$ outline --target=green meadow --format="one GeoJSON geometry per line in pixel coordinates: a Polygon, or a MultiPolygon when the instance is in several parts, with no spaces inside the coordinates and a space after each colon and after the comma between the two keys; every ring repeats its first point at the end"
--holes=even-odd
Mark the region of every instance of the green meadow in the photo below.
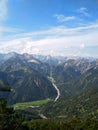
{"type": "Polygon", "coordinates": [[[28,102],[17,103],[13,105],[14,109],[17,110],[24,110],[28,108],[29,107],[38,107],[42,105],[46,104],[52,100],[50,99],[46,99],[44,100],[40,100],[36,101],[28,102]]]}

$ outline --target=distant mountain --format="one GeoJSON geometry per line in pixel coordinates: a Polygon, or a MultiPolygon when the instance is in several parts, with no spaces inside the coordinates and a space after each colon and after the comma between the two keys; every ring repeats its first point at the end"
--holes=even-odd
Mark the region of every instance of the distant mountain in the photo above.
{"type": "Polygon", "coordinates": [[[48,63],[49,65],[53,65],[62,63],[62,62],[66,61],[67,57],[59,56],[53,56],[49,55],[45,56],[39,55],[34,55],[34,57],[35,57],[44,63],[48,63]]]}
{"type": "Polygon", "coordinates": [[[64,69],[65,68],[71,67],[75,69],[75,71],[80,71],[81,74],[85,73],[85,72],[91,68],[95,67],[97,64],[98,66],[98,64],[95,60],[91,60],[82,58],[83,59],[70,59],[66,61],[63,65],[64,65],[64,69]]]}
{"type": "Polygon", "coordinates": [[[0,54],[0,63],[2,63],[7,60],[16,55],[18,54],[14,52],[9,52],[11,53],[4,54],[0,54]]]}

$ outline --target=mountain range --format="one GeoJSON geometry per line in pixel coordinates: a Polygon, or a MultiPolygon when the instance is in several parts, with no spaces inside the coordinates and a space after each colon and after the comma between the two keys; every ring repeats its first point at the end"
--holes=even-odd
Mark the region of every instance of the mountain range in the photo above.
{"type": "Polygon", "coordinates": [[[54,101],[50,102],[42,107],[41,110],[44,114],[50,117],[54,116],[59,117],[63,117],[68,118],[72,116],[73,115],[79,115],[81,118],[85,116],[98,116],[98,60],[93,58],[86,58],[76,57],[72,58],[66,57],[57,57],[47,56],[35,55],[23,54],[19,54],[12,52],[13,53],[5,54],[0,54],[0,86],[1,90],[2,88],[10,86],[12,91],[4,93],[5,92],[0,92],[1,96],[2,97],[6,97],[8,101],[9,104],[14,104],[18,102],[24,102],[40,100],[49,98],[53,100],[55,100],[58,95],[58,99],[55,103],[54,101]],[[58,89],[59,91],[59,97],[58,94],[58,89]]]}

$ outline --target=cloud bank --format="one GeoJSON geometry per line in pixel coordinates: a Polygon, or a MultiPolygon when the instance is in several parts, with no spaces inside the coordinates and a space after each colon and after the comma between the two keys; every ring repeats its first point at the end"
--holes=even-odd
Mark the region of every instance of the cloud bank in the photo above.
{"type": "MultiPolygon", "coordinates": [[[[96,22],[88,25],[72,28],[70,28],[63,26],[52,27],[46,30],[38,31],[34,32],[22,33],[10,36],[5,37],[0,43],[0,53],[7,53],[13,51],[20,53],[40,54],[47,55],[47,54],[58,55],[76,55],[83,56],[81,55],[87,56],[86,51],[84,54],[83,51],[85,48],[94,46],[98,46],[98,26],[98,22],[96,22]]],[[[89,50],[88,55],[90,56],[91,55],[89,50]]],[[[97,54],[94,54],[94,56],[97,56],[97,54]]]]}

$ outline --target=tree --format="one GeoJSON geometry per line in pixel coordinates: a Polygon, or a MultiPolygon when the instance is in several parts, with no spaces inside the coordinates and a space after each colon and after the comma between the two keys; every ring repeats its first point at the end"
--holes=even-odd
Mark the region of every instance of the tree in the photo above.
{"type": "Polygon", "coordinates": [[[9,130],[13,129],[17,130],[21,129],[21,125],[24,119],[24,118],[20,113],[15,111],[13,107],[11,107],[7,106],[7,101],[4,99],[0,99],[0,130],[7,130],[11,129],[9,130]]]}
{"type": "MultiPolygon", "coordinates": [[[[23,125],[21,125],[24,119],[24,116],[18,112],[15,111],[14,108],[7,105],[7,100],[2,98],[0,100],[0,130],[14,130],[12,129],[19,130],[20,129],[21,130],[21,126],[23,125]]],[[[11,87],[3,87],[5,88],[0,88],[0,91],[5,92],[11,92],[12,88],[11,90],[11,87]]]]}

